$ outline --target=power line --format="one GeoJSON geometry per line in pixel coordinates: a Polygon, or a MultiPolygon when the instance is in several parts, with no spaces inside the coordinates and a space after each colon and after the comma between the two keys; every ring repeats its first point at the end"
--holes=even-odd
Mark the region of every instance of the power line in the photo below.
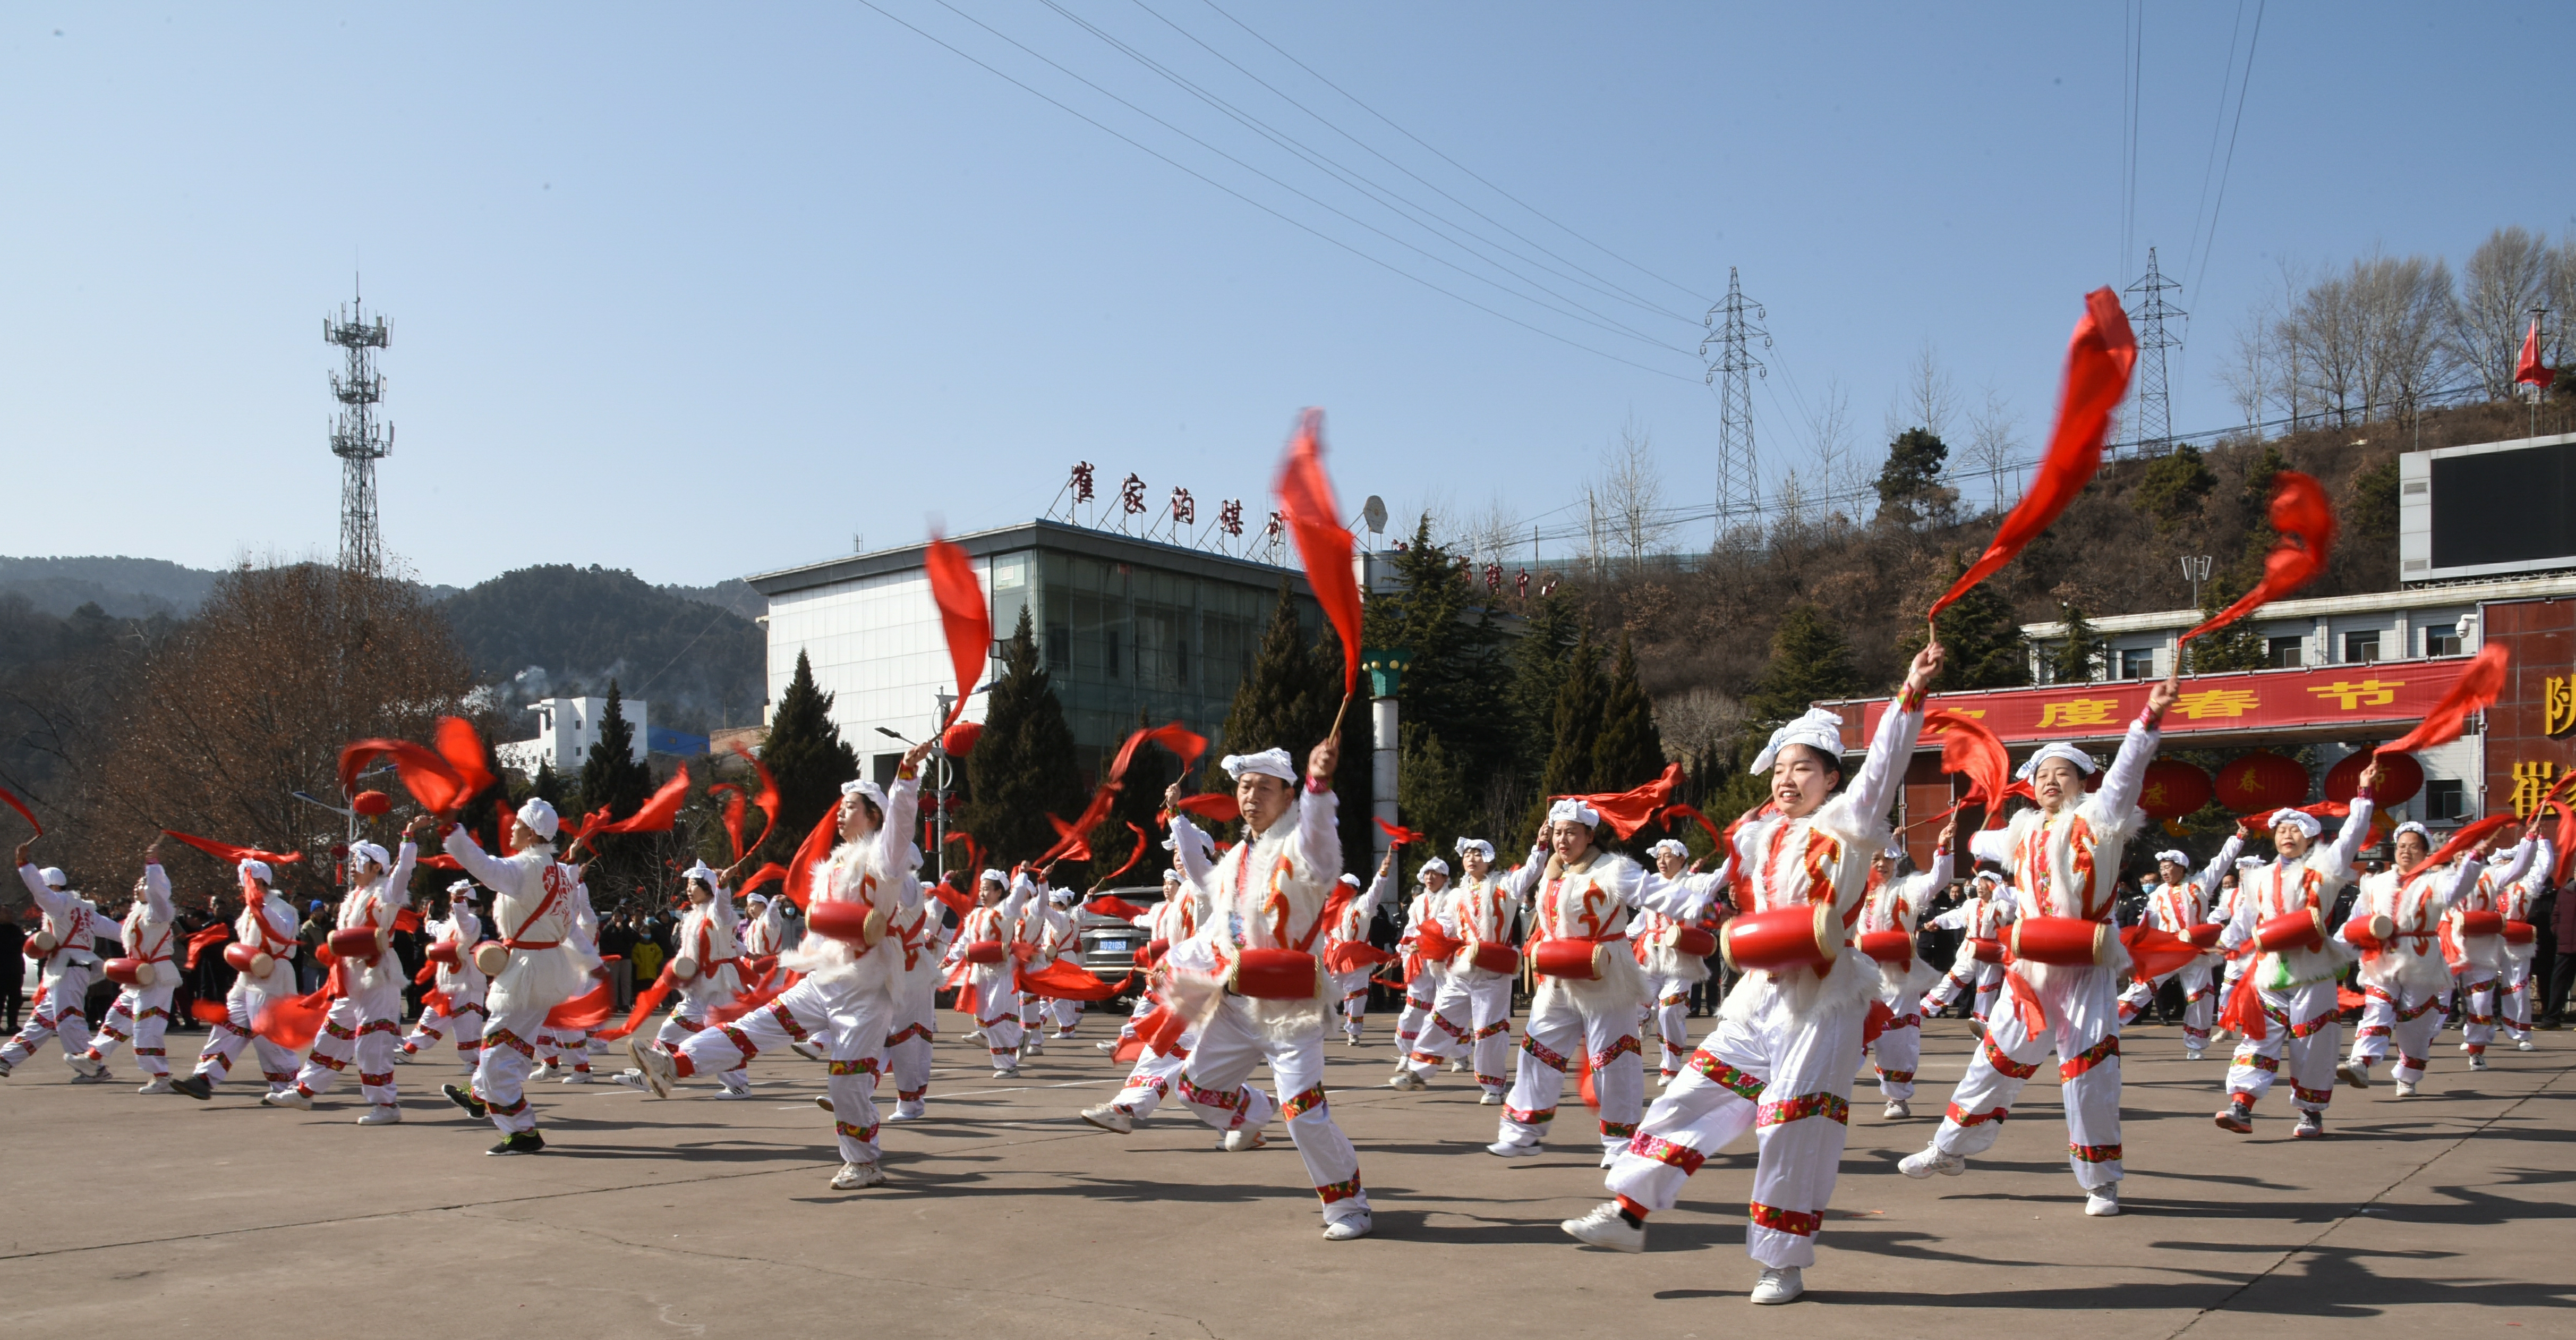
{"type": "Polygon", "coordinates": [[[2217,198],[2211,212],[2207,240],[2200,253],[2198,267],[2191,280],[2191,291],[2197,294],[2200,279],[2204,276],[2210,253],[2214,246],[2220,213],[2235,151],[2261,27],[2266,0],[2258,0],[2254,26],[2247,47],[2245,69],[2239,80],[2236,112],[2230,128],[2226,158],[2219,175],[2217,198]]]}
{"type": "Polygon", "coordinates": [[[1687,381],[1683,375],[1654,367],[1593,347],[1486,306],[1362,250],[1219,181],[1111,127],[884,9],[872,0],[858,2],[921,37],[1076,118],[1185,173],[1331,245],[1458,302],[1565,345],[1658,376],[1687,381]]]}

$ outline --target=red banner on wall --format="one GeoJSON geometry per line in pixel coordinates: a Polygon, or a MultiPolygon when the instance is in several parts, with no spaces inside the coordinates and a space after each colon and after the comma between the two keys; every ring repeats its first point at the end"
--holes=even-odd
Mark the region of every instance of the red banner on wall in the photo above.
{"type": "MultiPolygon", "coordinates": [[[[2471,662],[2465,657],[2192,676],[2181,681],[2182,694],[2161,724],[2165,737],[2351,727],[2350,739],[2397,735],[2423,717],[2459,679],[2471,662]]],[[[2049,741],[2117,740],[2144,708],[2153,680],[1933,694],[1931,705],[1975,717],[2008,745],[2032,745],[2049,741]]],[[[1865,748],[1890,700],[1874,699],[1826,704],[1844,715],[1846,749],[1865,748]]],[[[1938,735],[1927,737],[1920,748],[1939,749],[1938,735]]]]}

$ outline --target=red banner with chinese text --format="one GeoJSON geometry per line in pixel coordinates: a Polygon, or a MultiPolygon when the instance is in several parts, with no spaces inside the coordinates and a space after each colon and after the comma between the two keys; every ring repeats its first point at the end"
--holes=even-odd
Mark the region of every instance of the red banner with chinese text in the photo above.
{"type": "MultiPolygon", "coordinates": [[[[2165,737],[2352,726],[2348,739],[2393,738],[2418,721],[2453,687],[2472,662],[2466,657],[2193,676],[2182,681],[2180,698],[2162,723],[2165,737]]],[[[2154,680],[2135,680],[1934,694],[1931,705],[1975,717],[2010,747],[2049,741],[2116,740],[2143,709],[2154,680]]],[[[1835,704],[1845,717],[1845,748],[1861,750],[1872,736],[1888,700],[1835,704]]],[[[1941,743],[1936,736],[1917,746],[1937,750],[1941,743]]]]}

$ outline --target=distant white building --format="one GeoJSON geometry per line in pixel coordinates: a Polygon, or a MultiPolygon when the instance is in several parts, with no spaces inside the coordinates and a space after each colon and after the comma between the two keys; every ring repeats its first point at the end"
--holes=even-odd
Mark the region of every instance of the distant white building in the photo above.
{"type": "MultiPolygon", "coordinates": [[[[558,774],[579,769],[598,740],[600,727],[608,709],[605,696],[543,699],[524,708],[538,717],[537,738],[499,744],[493,752],[502,765],[533,775],[541,766],[549,763],[558,774]]],[[[620,710],[632,733],[632,757],[641,763],[649,752],[648,703],[632,698],[621,701],[620,710]]]]}

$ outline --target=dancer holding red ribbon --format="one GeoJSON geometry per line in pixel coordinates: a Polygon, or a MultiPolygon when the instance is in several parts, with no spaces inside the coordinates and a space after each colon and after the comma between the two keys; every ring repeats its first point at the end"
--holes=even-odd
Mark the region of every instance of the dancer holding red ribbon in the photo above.
{"type": "Polygon", "coordinates": [[[2118,1184],[2122,1178],[2118,994],[2131,966],[2113,919],[2125,845],[2148,821],[2135,803],[2159,742],[2161,717],[2179,695],[2178,679],[2171,675],[2153,688],[2096,791],[2087,794],[2084,779],[2098,769],[2093,757],[2063,742],[2043,746],[2016,775],[2030,783],[2037,808],[2021,811],[2004,828],[1980,831],[1969,840],[1972,853],[2005,867],[2019,918],[2010,936],[2004,1001],[1954,1093],[1942,1123],[1927,1148],[1899,1161],[1905,1176],[1959,1175],[1970,1157],[1991,1148],[2024,1085],[2052,1049],[2058,1057],[2072,1171],[2087,1194],[2084,1213],[2099,1217],[2119,1214],[2118,1184]]]}
{"type": "Polygon", "coordinates": [[[2461,1048],[2470,1058],[2471,1071],[2488,1070],[2486,1054],[2497,1032],[2498,990],[2506,964],[2502,892],[2522,880],[2534,865],[2534,843],[2510,820],[2485,837],[2480,849],[2490,868],[2480,878],[2463,887],[2448,911],[2446,956],[2459,989],[2465,1017],[2461,1048]],[[2510,848],[2510,855],[2500,858],[2496,854],[2510,848]]]}
{"type": "Polygon", "coordinates": [[[411,1033],[404,1038],[396,1060],[408,1064],[425,1047],[433,1047],[452,1030],[456,1036],[455,1050],[469,1074],[479,1062],[487,1011],[485,1000],[488,979],[476,964],[473,951],[482,938],[482,924],[476,909],[480,890],[471,880],[460,879],[448,886],[448,915],[427,925],[430,942],[426,954],[432,987],[411,1033]]]}
{"type": "Polygon", "coordinates": [[[987,869],[978,880],[979,907],[965,916],[947,957],[965,970],[960,1005],[971,1003],[976,1026],[989,1051],[995,1079],[1015,1077],[1026,1040],[1016,976],[1022,960],[1035,955],[1035,945],[1022,936],[1043,926],[1042,922],[1032,925],[1023,913],[1043,894],[1023,871],[1007,879],[1000,871],[987,869]]]}
{"type": "MultiPolygon", "coordinates": [[[[657,1030],[650,1044],[668,1055],[676,1055],[689,1039],[707,1028],[718,1012],[744,995],[743,949],[735,934],[730,888],[733,869],[718,873],[699,861],[682,875],[689,905],[676,932],[674,957],[665,969],[679,998],[657,1030]]],[[[742,1100],[752,1096],[746,1068],[739,1065],[719,1072],[718,1100],[742,1100]]],[[[644,1087],[640,1067],[615,1078],[631,1087],[644,1087]]]]}
{"type": "Polygon", "coordinates": [[[300,1062],[293,1051],[254,1031],[262,1009],[295,998],[296,914],[288,898],[271,892],[272,868],[265,860],[243,855],[235,868],[243,887],[244,907],[234,923],[235,942],[224,949],[224,957],[238,973],[223,1005],[224,1017],[210,1021],[210,1037],[199,1054],[193,1075],[172,1082],[172,1091],[202,1102],[211,1098],[213,1086],[225,1079],[244,1044],[253,1045],[271,1094],[288,1089],[296,1080],[300,1062]]]}
{"type": "MultiPolygon", "coordinates": [[[[2239,854],[2245,835],[2241,827],[2227,838],[2217,855],[2194,876],[2186,853],[2177,849],[2157,853],[2159,881],[2147,894],[2142,924],[2152,929],[2187,939],[2214,934],[2201,928],[2213,925],[2210,909],[2216,888],[2239,854]]],[[[2216,1007],[2211,961],[2204,956],[2155,977],[2135,979],[2118,1001],[2122,1027],[2152,1004],[2165,983],[2179,977],[2185,994],[2185,1009],[2182,1024],[2186,1061],[2203,1060],[2216,1007]]]]}
{"type": "Polygon", "coordinates": [[[328,988],[333,996],[317,1037],[293,1086],[267,1094],[264,1104],[310,1111],[313,1098],[329,1091],[354,1056],[367,1109],[356,1124],[398,1124],[402,1119],[394,1072],[405,981],[390,940],[417,857],[415,836],[434,821],[426,815],[414,818],[391,858],[377,843],[351,843],[348,854],[349,887],[340,904],[328,946],[334,960],[328,988]]]}
{"type": "Polygon", "coordinates": [[[1692,1049],[1688,1023],[1690,994],[1711,975],[1708,960],[1716,947],[1711,917],[1732,870],[1726,865],[1715,871],[1693,873],[1688,870],[1688,850],[1682,842],[1666,837],[1648,849],[1658,879],[1684,887],[1700,908],[1698,914],[1684,919],[1648,908],[1634,922],[1638,956],[1648,980],[1647,1010],[1660,1044],[1660,1082],[1668,1085],[1685,1066],[1692,1049]]]}
{"type": "MultiPolygon", "coordinates": [[[[1437,1002],[1447,990],[1449,953],[1424,953],[1425,933],[1433,935],[1435,947],[1447,945],[1446,932],[1439,929],[1445,914],[1451,873],[1445,861],[1435,857],[1416,870],[1417,893],[1408,901],[1395,952],[1404,966],[1404,1002],[1397,1017],[1394,1039],[1398,1075],[1407,1073],[1409,1059],[1421,1048],[1423,1032],[1429,1028],[1437,1002]]],[[[1486,848],[1489,863],[1491,848],[1477,839],[1475,844],[1486,848]]]]}
{"type": "Polygon", "coordinates": [[[1413,928],[1413,950],[1423,963],[1415,978],[1427,987],[1428,1006],[1411,1051],[1401,1056],[1391,1088],[1420,1091],[1443,1060],[1466,1050],[1483,1106],[1501,1106],[1512,1078],[1504,1072],[1512,1047],[1512,992],[1521,967],[1516,926],[1526,911],[1527,886],[1542,870],[1536,861],[1501,877],[1492,870],[1493,848],[1485,840],[1461,837],[1456,845],[1464,874],[1444,895],[1437,887],[1447,881],[1447,866],[1436,859],[1422,868],[1428,892],[1420,902],[1424,925],[1413,928]]]}
{"type": "Polygon", "coordinates": [[[2002,987],[2001,942],[2014,918],[2013,902],[2002,875],[1994,869],[1979,869],[1971,878],[1966,899],[1932,919],[1931,928],[1960,931],[1962,940],[1949,970],[1920,1000],[1919,1013],[1937,1017],[1966,990],[1970,994],[1970,1030],[1982,1037],[2002,987]]]}
{"type": "Polygon", "coordinates": [[[137,1092],[158,1095],[172,1090],[164,1043],[180,969],[173,955],[176,913],[167,876],[158,861],[158,839],[144,852],[144,872],[135,885],[133,902],[119,928],[123,957],[106,965],[106,975],[122,986],[107,1016],[74,1068],[95,1080],[108,1079],[107,1065],[119,1045],[130,1037],[138,1067],[149,1079],[137,1092]]]}
{"type": "Polygon", "coordinates": [[[480,1056],[469,1087],[443,1086],[448,1099],[475,1118],[490,1120],[505,1138],[485,1152],[492,1155],[533,1155],[545,1147],[523,1087],[535,1061],[535,1038],[553,1008],[585,990],[599,960],[584,955],[569,930],[577,880],[554,856],[561,821],[548,801],[531,797],[510,820],[512,854],[501,858],[487,854],[462,826],[449,830],[443,846],[464,872],[493,892],[493,929],[500,938],[474,947],[475,962],[490,978],[486,998],[488,1018],[480,1056]]]}
{"type": "Polygon", "coordinates": [[[2364,876],[2352,910],[2336,935],[2362,956],[2359,978],[2366,1001],[2350,1054],[2336,1078],[2357,1088],[2370,1088],[2370,1069],[2394,1046],[2399,1056],[2392,1073],[2397,1097],[2413,1097],[2428,1066],[2432,1041],[2447,1020],[2446,1003],[2453,982],[2438,945],[2443,920],[2452,905],[2477,884],[2484,868],[2475,850],[2435,862],[2426,826],[2412,821],[2400,824],[2393,840],[2397,868],[2364,876]]]}
{"type": "Polygon", "coordinates": [[[2225,1018],[2242,1036],[2226,1079],[2231,1102],[2214,1117],[2221,1129],[2250,1134],[2254,1104],[2272,1087],[2286,1058],[2299,1119],[2293,1135],[2306,1140],[2324,1136],[2323,1115],[2334,1094],[2338,1049],[2338,979],[2346,962],[2341,941],[2328,938],[2328,917],[2340,891],[2358,875],[2353,863],[2369,829],[2379,768],[2375,761],[2365,768],[2335,843],[2321,846],[2322,822],[2301,810],[2283,807],[2269,816],[2277,859],[2260,869],[2242,875],[2234,912],[2219,946],[2232,952],[2249,945],[2253,960],[2231,995],[2225,1018]]]}
{"type": "Polygon", "coordinates": [[[1771,775],[1770,800],[1733,828],[1738,913],[1722,942],[1730,963],[1746,972],[1683,1073],[1659,1097],[1605,1180],[1614,1199],[1561,1228],[1585,1242],[1627,1251],[1643,1250],[1647,1215],[1670,1209],[1688,1179],[1708,1159],[1751,1130],[1759,1148],[1745,1246],[1764,1271],[1748,1297],[1756,1304],[1783,1304],[1799,1296],[1847,1139],[1848,1097],[1862,1053],[1864,1026],[1879,977],[1846,941],[1860,914],[1873,858],[1893,837],[1886,818],[1923,723],[1924,698],[1945,654],[1936,640],[1916,655],[1859,768],[1845,787],[1841,718],[1816,708],[1775,731],[1753,767],[1771,775]]]}
{"type": "Polygon", "coordinates": [[[94,947],[99,921],[95,906],[70,888],[66,872],[53,866],[39,870],[28,861],[33,839],[18,844],[14,863],[42,918],[40,927],[24,944],[24,956],[38,965],[39,985],[36,1002],[19,1032],[0,1048],[0,1078],[5,1078],[50,1037],[59,1040],[66,1063],[86,1080],[104,1076],[103,1065],[94,1075],[81,1064],[92,1034],[85,1013],[85,996],[98,964],[94,947]]]}
{"type": "MultiPolygon", "coordinates": [[[[1401,846],[1391,844],[1364,893],[1358,890],[1356,877],[1345,873],[1341,878],[1358,896],[1349,901],[1327,931],[1325,939],[1328,954],[1346,945],[1364,950],[1377,912],[1394,881],[1394,868],[1401,846]]],[[[1374,961],[1359,963],[1345,971],[1329,971],[1328,985],[1340,1011],[1347,1046],[1357,1046],[1362,1036],[1372,975],[1377,965],[1374,961]]]]}
{"type": "Polygon", "coordinates": [[[1953,816],[1938,833],[1930,867],[1909,877],[1902,875],[1903,847],[1891,846],[1876,862],[1859,925],[1861,951],[1875,962],[1879,976],[1878,1001],[1889,1013],[1871,1046],[1886,1119],[1909,1119],[1920,1057],[1923,984],[1917,977],[1926,971],[1914,950],[1921,909],[1951,880],[1956,820],[1953,816]]]}

